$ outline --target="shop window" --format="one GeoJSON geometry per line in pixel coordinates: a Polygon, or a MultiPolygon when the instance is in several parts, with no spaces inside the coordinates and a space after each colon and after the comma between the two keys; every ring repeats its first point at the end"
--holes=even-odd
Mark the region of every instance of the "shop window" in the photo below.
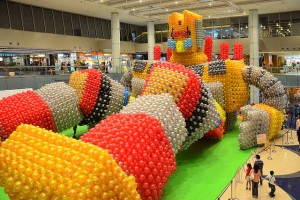
{"type": "Polygon", "coordinates": [[[123,41],[128,41],[127,36],[126,24],[122,23],[120,23],[120,40],[123,41]]]}
{"type": "Polygon", "coordinates": [[[234,18],[231,18],[230,21],[230,37],[231,39],[235,39],[240,37],[239,28],[240,18],[238,17],[234,18]]]}
{"type": "Polygon", "coordinates": [[[21,15],[20,8],[20,4],[18,3],[11,2],[7,2],[8,4],[10,20],[11,24],[11,28],[14,29],[19,30],[23,30],[21,15]]]}
{"type": "Polygon", "coordinates": [[[102,20],[98,18],[95,18],[96,31],[97,37],[98,38],[103,38],[102,24],[102,20]]]}
{"type": "Polygon", "coordinates": [[[104,39],[110,39],[110,32],[111,24],[109,23],[112,23],[108,20],[102,20],[102,26],[103,30],[102,28],[104,39]]]}
{"type": "Polygon", "coordinates": [[[48,9],[43,9],[44,15],[45,24],[46,28],[46,32],[49,33],[55,33],[54,23],[52,10],[48,9]]]}
{"type": "Polygon", "coordinates": [[[87,37],[89,36],[88,34],[88,30],[87,17],[85,16],[80,16],[81,33],[81,34],[83,37],[87,37]]]}
{"type": "Polygon", "coordinates": [[[248,33],[249,35],[248,28],[248,17],[241,17],[240,20],[240,38],[248,38],[248,33]]]}
{"type": "Polygon", "coordinates": [[[291,17],[290,12],[286,12],[288,13],[280,13],[280,27],[281,35],[279,36],[283,37],[287,36],[291,36],[291,26],[290,28],[291,22],[291,17]]]}
{"type": "Polygon", "coordinates": [[[130,33],[131,35],[130,40],[134,42],[137,42],[138,38],[141,37],[138,33],[138,32],[135,25],[130,25],[130,33]]]}
{"type": "Polygon", "coordinates": [[[32,10],[31,6],[27,5],[21,5],[22,10],[22,14],[24,30],[27,31],[34,31],[33,18],[32,14],[32,10]]]}
{"type": "Polygon", "coordinates": [[[44,20],[42,8],[36,7],[32,7],[33,11],[34,22],[35,26],[35,31],[38,32],[45,32],[44,20]]]}
{"type": "Polygon", "coordinates": [[[68,35],[73,35],[73,31],[71,18],[71,14],[69,13],[63,13],[64,26],[65,34],[68,35]]]}
{"type": "Polygon", "coordinates": [[[221,39],[222,35],[222,26],[221,21],[220,19],[217,19],[213,20],[213,39],[221,39]]]}
{"type": "Polygon", "coordinates": [[[293,31],[291,31],[293,36],[299,36],[300,34],[300,11],[294,11],[296,12],[292,12],[291,15],[292,21],[291,26],[291,30],[293,31]]]}
{"type": "Polygon", "coordinates": [[[221,31],[222,39],[229,39],[231,38],[230,25],[230,18],[222,18],[224,19],[220,19],[220,23],[222,28],[221,27],[222,33],[221,31]]]}
{"type": "Polygon", "coordinates": [[[64,34],[64,30],[63,21],[62,12],[58,11],[53,11],[54,17],[55,26],[56,34],[64,34]]]}
{"type": "Polygon", "coordinates": [[[208,36],[212,36],[213,32],[213,20],[211,19],[206,19],[208,20],[203,20],[203,24],[204,38],[208,36]]]}
{"type": "Polygon", "coordinates": [[[96,36],[96,31],[95,27],[94,18],[92,17],[88,17],[88,21],[89,33],[89,37],[91,37],[95,38],[96,36]]]}
{"type": "Polygon", "coordinates": [[[262,37],[270,37],[269,27],[268,22],[268,14],[264,14],[266,15],[259,15],[259,36],[262,37]]]}
{"type": "Polygon", "coordinates": [[[72,15],[72,20],[73,28],[73,32],[74,36],[81,36],[81,29],[79,19],[79,15],[73,14],[72,15]]]}
{"type": "Polygon", "coordinates": [[[0,1],[0,20],[1,18],[0,23],[0,28],[10,28],[9,21],[7,6],[7,2],[5,1],[0,1]]]}
{"type": "Polygon", "coordinates": [[[269,33],[270,37],[277,37],[281,34],[281,30],[279,22],[279,13],[275,13],[273,14],[269,14],[268,22],[269,28],[269,33]]]}

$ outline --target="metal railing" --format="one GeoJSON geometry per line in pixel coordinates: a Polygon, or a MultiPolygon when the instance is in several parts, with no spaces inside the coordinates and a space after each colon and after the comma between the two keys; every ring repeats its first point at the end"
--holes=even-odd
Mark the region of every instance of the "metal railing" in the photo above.
{"type": "MultiPolygon", "coordinates": [[[[284,148],[284,144],[287,144],[285,145],[292,144],[294,143],[292,142],[289,143],[289,138],[288,134],[291,133],[290,138],[291,139],[293,139],[292,132],[294,130],[290,129],[286,131],[286,132],[275,138],[266,146],[265,146],[259,151],[255,151],[259,149],[257,149],[254,151],[252,153],[246,162],[245,162],[241,165],[242,167],[238,167],[239,170],[238,170],[230,181],[225,187],[221,193],[220,193],[216,199],[217,200],[221,200],[221,198],[230,186],[230,198],[227,200],[234,200],[239,199],[233,194],[234,192],[234,180],[237,175],[239,175],[241,176],[241,169],[243,169],[243,167],[247,162],[256,155],[262,153],[260,152],[267,151],[269,148],[269,154],[268,159],[271,160],[272,160],[272,153],[276,153],[277,152],[275,148],[275,139],[282,138],[282,143],[281,148],[285,149],[284,148]],[[285,134],[286,136],[286,142],[284,143],[284,139],[283,141],[285,134]],[[273,150],[272,148],[273,145],[273,150]]],[[[237,181],[236,183],[238,183],[237,181]]]]}

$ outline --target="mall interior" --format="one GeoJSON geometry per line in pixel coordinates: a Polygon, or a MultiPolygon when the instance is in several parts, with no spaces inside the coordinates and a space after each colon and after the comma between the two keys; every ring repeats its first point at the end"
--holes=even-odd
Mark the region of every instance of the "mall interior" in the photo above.
{"type": "Polygon", "coordinates": [[[235,200],[261,199],[300,200],[300,97],[300,0],[71,0],[0,0],[0,200],[61,200],[97,200],[153,199],[172,200],[235,200]]]}

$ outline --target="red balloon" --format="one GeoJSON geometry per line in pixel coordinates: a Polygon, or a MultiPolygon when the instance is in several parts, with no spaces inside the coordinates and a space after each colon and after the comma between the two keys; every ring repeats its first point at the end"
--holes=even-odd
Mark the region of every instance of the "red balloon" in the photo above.
{"type": "Polygon", "coordinates": [[[149,116],[146,114],[140,113],[138,114],[115,114],[102,121],[87,133],[80,137],[82,141],[88,142],[108,150],[109,152],[120,165],[123,170],[135,176],[137,184],[137,189],[143,199],[159,199],[161,192],[156,191],[162,189],[168,178],[175,170],[175,159],[168,139],[160,122],[155,118],[149,116]]]}

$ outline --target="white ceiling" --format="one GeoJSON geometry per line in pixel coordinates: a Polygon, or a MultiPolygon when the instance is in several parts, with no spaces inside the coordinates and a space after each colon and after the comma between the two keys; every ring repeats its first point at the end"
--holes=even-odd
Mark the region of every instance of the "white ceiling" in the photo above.
{"type": "Polygon", "coordinates": [[[146,21],[153,21],[156,23],[167,23],[167,18],[170,13],[175,12],[181,12],[186,9],[197,13],[203,15],[204,18],[220,18],[236,16],[247,16],[249,9],[258,9],[259,13],[260,14],[291,11],[300,10],[300,0],[176,0],[100,0],[41,0],[13,0],[22,3],[74,13],[107,19],[111,19],[111,12],[116,12],[120,13],[120,22],[129,23],[139,25],[146,25],[146,21]]]}

